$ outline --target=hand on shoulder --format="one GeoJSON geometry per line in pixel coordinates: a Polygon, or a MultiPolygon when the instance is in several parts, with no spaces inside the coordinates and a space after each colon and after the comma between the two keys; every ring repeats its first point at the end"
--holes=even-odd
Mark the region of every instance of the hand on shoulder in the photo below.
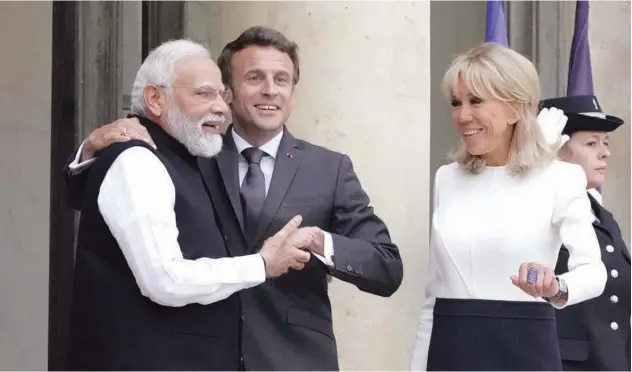
{"type": "Polygon", "coordinates": [[[115,143],[124,142],[134,139],[141,140],[156,148],[156,146],[144,126],[142,126],[137,118],[126,118],[119,119],[111,123],[96,129],[86,138],[81,154],[80,161],[84,161],[92,159],[95,153],[115,143]]]}

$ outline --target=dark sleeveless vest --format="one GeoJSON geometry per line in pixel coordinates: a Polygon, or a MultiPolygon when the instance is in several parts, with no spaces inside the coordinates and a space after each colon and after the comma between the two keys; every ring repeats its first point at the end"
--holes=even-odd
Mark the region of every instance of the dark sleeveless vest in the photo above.
{"type": "Polygon", "coordinates": [[[90,168],[84,192],[77,247],[71,311],[68,358],[69,370],[236,370],[240,368],[240,304],[237,294],[211,305],[192,304],[181,307],[161,306],[142,295],[133,275],[119,247],[99,211],[97,201],[100,188],[107,171],[118,156],[125,150],[134,146],[143,146],[151,150],[165,166],[174,184],[176,193],[175,208],[179,244],[185,258],[192,259],[203,257],[221,258],[229,256],[223,236],[218,228],[213,206],[197,164],[197,158],[191,155],[186,148],[151,121],[141,117],[141,121],[158,147],[156,151],[141,141],[131,141],[111,145],[100,153],[90,168]]]}

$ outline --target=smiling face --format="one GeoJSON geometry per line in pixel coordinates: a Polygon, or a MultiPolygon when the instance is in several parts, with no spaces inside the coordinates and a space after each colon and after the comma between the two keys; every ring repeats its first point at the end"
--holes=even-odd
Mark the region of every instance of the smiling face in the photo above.
{"type": "MultiPolygon", "coordinates": [[[[224,86],[221,79],[221,72],[215,63],[209,58],[188,58],[184,60],[178,65],[172,85],[170,97],[176,107],[180,109],[182,114],[187,117],[200,120],[206,117],[224,117],[227,113],[228,107],[224,99],[224,86]]],[[[219,134],[220,129],[217,125],[217,121],[209,120],[200,126],[204,131],[212,133],[219,134]]]]}
{"type": "Polygon", "coordinates": [[[222,146],[222,138],[220,132],[220,126],[224,121],[229,108],[224,100],[225,95],[219,68],[210,58],[202,57],[189,57],[182,60],[177,66],[171,85],[167,87],[148,85],[145,89],[145,96],[152,119],[161,125],[167,132],[181,143],[194,155],[206,157],[212,157],[220,151],[222,146]]]}
{"type": "Polygon", "coordinates": [[[288,54],[280,51],[273,47],[249,46],[235,53],[232,58],[232,79],[233,93],[232,112],[235,129],[240,135],[245,134],[249,137],[273,137],[281,131],[291,112],[294,93],[294,65],[288,54]]]}
{"type": "Polygon", "coordinates": [[[461,136],[467,150],[471,155],[482,156],[490,166],[505,165],[508,160],[514,125],[518,120],[517,112],[508,104],[496,99],[488,99],[476,96],[470,92],[463,79],[459,79],[459,89],[454,93],[451,101],[452,111],[452,122],[461,136]]]}
{"type": "Polygon", "coordinates": [[[589,188],[601,187],[604,183],[607,166],[607,161],[611,154],[609,150],[609,136],[607,132],[591,131],[580,131],[574,133],[569,140],[560,151],[559,155],[562,160],[582,166],[586,174],[589,188]]]}
{"type": "Polygon", "coordinates": [[[486,166],[507,166],[507,170],[514,175],[524,172],[554,159],[554,156],[542,137],[537,120],[537,109],[540,98],[540,88],[539,77],[532,62],[517,52],[494,43],[484,43],[456,57],[444,75],[441,84],[442,93],[452,107],[452,122],[462,139],[450,156],[468,171],[474,174],[482,172],[486,166]]]}

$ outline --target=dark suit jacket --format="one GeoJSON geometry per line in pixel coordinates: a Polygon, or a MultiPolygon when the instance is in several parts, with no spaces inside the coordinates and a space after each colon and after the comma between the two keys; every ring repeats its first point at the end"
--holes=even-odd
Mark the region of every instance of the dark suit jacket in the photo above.
{"type": "MultiPolygon", "coordinates": [[[[589,194],[593,211],[598,219],[593,224],[601,249],[602,258],[608,273],[608,280],[603,294],[596,298],[556,311],[556,319],[560,344],[560,349],[564,370],[585,370],[589,371],[604,370],[630,370],[630,299],[631,281],[630,254],[622,238],[620,229],[610,212],[605,209],[589,194]]],[[[562,246],[555,271],[560,274],[568,271],[569,251],[562,246]]]]}
{"type": "MultiPolygon", "coordinates": [[[[357,286],[360,290],[382,296],[391,296],[398,288],[403,278],[403,266],[397,247],[391,241],[388,230],[382,220],[376,216],[347,156],[297,139],[286,130],[280,144],[273,175],[262,215],[255,232],[256,242],[248,246],[243,229],[243,217],[239,193],[238,156],[229,128],[222,152],[212,159],[199,159],[199,166],[209,189],[220,227],[225,236],[232,256],[255,253],[266,238],[274,234],[294,215],[299,214],[303,217],[303,226],[317,226],[332,234],[335,254],[334,259],[335,267],[331,270],[314,256],[302,271],[292,271],[288,274],[239,293],[242,305],[242,352],[245,368],[249,370],[335,370],[339,368],[328,289],[327,274],[357,286]]],[[[69,202],[73,207],[78,205],[73,199],[80,198],[84,176],[80,174],[74,177],[68,176],[69,202]]]]}

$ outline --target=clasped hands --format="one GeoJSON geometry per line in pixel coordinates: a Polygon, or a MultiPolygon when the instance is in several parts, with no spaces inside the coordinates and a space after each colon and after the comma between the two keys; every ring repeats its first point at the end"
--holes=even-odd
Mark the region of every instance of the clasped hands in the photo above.
{"type": "Polygon", "coordinates": [[[305,264],[310,260],[311,256],[310,252],[322,255],[324,254],[324,233],[319,227],[299,227],[302,221],[302,216],[295,216],[280,230],[274,235],[267,239],[259,252],[265,262],[266,274],[266,278],[272,278],[280,276],[288,272],[290,269],[299,270],[303,269],[305,264]]]}

